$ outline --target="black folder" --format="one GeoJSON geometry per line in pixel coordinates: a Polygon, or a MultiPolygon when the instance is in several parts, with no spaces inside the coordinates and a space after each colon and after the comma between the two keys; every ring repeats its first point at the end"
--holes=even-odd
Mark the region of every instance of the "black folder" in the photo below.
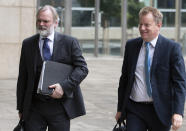
{"type": "Polygon", "coordinates": [[[70,65],[65,64],[52,61],[44,61],[43,64],[42,71],[41,73],[39,82],[38,87],[37,93],[39,93],[45,95],[51,95],[53,91],[53,89],[47,87],[49,87],[49,86],[63,81],[68,78],[71,73],[72,73],[73,69],[74,68],[70,65]]]}

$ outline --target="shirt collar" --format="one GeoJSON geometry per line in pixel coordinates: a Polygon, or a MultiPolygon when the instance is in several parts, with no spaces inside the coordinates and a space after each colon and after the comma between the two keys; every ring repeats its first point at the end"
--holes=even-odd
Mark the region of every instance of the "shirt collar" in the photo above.
{"type": "MultiPolygon", "coordinates": [[[[153,48],[154,47],[155,48],[158,38],[158,36],[156,37],[151,41],[150,42],[153,48]]],[[[146,41],[143,41],[143,45],[145,42],[146,41]]]]}

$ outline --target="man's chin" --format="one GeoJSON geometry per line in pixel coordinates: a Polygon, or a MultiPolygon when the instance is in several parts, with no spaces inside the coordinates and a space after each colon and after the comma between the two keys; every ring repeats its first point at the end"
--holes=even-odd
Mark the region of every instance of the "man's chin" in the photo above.
{"type": "Polygon", "coordinates": [[[42,37],[46,37],[50,34],[45,30],[39,30],[38,32],[42,37]]]}
{"type": "Polygon", "coordinates": [[[148,41],[149,39],[147,36],[143,35],[141,35],[141,36],[144,41],[148,41]]]}

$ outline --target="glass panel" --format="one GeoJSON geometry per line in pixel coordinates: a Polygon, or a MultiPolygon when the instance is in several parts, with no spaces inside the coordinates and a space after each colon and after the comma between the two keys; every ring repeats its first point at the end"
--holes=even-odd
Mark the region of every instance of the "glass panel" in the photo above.
{"type": "Polygon", "coordinates": [[[74,10],[76,11],[72,11],[72,25],[73,27],[78,26],[83,26],[81,27],[87,26],[91,26],[91,19],[92,11],[80,11],[74,10]]]}
{"type": "Polygon", "coordinates": [[[186,0],[182,0],[182,9],[186,9],[186,0]]]}
{"type": "Polygon", "coordinates": [[[57,8],[58,7],[64,7],[64,0],[40,0],[40,6],[49,5],[51,5],[57,8]]]}
{"type": "Polygon", "coordinates": [[[163,14],[163,27],[171,27],[175,26],[175,13],[173,12],[162,12],[163,14]]]}
{"type": "Polygon", "coordinates": [[[186,12],[182,13],[182,17],[181,15],[182,19],[182,27],[186,27],[186,12]]]}
{"type": "Polygon", "coordinates": [[[94,7],[94,1],[96,0],[72,0],[72,7],[94,7]]]}
{"type": "MultiPolygon", "coordinates": [[[[121,0],[100,0],[99,25],[99,37],[98,48],[99,55],[120,55],[120,42],[121,30],[118,31],[120,32],[116,32],[116,31],[115,27],[120,28],[121,22],[121,17],[120,19],[121,13],[121,0]],[[119,34],[119,39],[118,37],[119,34]]],[[[94,54],[95,38],[94,34],[95,30],[94,26],[95,24],[95,0],[73,0],[72,7],[73,5],[72,12],[72,34],[76,37],[78,38],[79,34],[82,34],[80,39],[79,39],[83,53],[90,54],[94,54]]]]}
{"type": "Polygon", "coordinates": [[[169,8],[167,9],[171,8],[175,8],[175,0],[157,0],[157,8],[169,8]]]}

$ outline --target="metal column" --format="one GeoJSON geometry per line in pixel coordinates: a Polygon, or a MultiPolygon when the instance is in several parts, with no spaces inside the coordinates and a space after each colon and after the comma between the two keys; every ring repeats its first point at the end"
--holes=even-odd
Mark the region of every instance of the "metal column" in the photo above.
{"type": "Polygon", "coordinates": [[[127,42],[127,0],[122,0],[122,4],[121,7],[122,5],[121,19],[122,31],[121,35],[122,33],[121,40],[121,44],[120,55],[123,56],[124,55],[126,40],[127,42]]]}
{"type": "Polygon", "coordinates": [[[154,7],[154,0],[150,0],[150,6],[154,7]]]}
{"type": "Polygon", "coordinates": [[[175,34],[175,41],[180,42],[180,38],[181,32],[180,33],[181,19],[181,6],[182,0],[176,0],[175,3],[176,1],[175,5],[176,3],[176,9],[175,22],[175,26],[176,28],[175,31],[176,29],[175,34]]]}
{"type": "Polygon", "coordinates": [[[40,0],[37,0],[37,4],[36,6],[37,12],[40,6],[40,0]]]}
{"type": "Polygon", "coordinates": [[[100,4],[100,0],[95,0],[95,40],[94,55],[96,57],[98,57],[98,49],[99,35],[99,14],[100,4]]]}
{"type": "Polygon", "coordinates": [[[72,0],[65,0],[65,10],[64,25],[64,34],[69,35],[71,35],[71,31],[72,21],[72,0]]]}

